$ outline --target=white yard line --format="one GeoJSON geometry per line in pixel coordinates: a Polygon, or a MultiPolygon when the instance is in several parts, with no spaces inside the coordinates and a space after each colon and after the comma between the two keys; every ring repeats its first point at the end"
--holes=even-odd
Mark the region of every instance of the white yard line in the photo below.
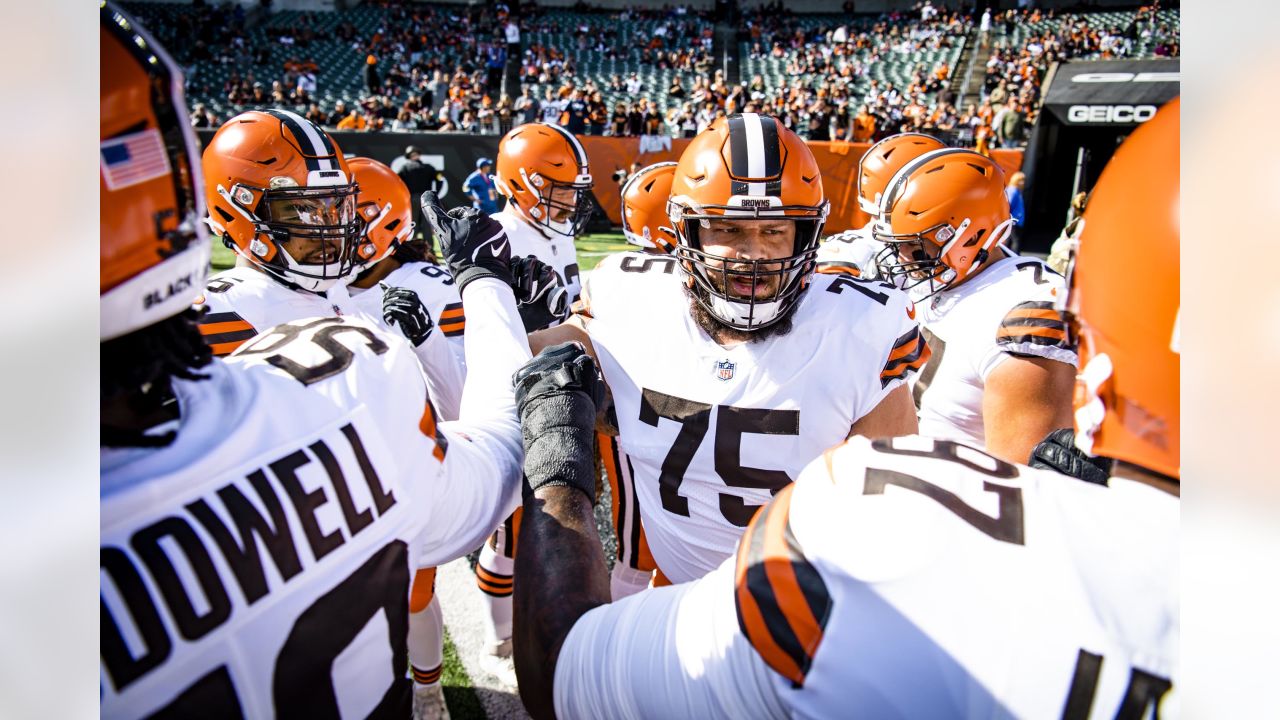
{"type": "Polygon", "coordinates": [[[518,695],[479,667],[478,656],[484,639],[483,616],[487,608],[467,559],[463,557],[439,568],[436,586],[436,593],[441,602],[445,623],[463,666],[471,679],[477,696],[488,717],[494,719],[529,718],[518,695]]]}

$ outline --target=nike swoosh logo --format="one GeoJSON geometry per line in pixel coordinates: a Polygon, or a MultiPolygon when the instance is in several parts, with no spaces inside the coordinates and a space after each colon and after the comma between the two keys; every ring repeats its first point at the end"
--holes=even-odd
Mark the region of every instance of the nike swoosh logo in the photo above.
{"type": "Polygon", "coordinates": [[[478,246],[472,257],[473,262],[477,261],[481,252],[488,246],[493,257],[499,257],[501,252],[506,248],[509,241],[503,232],[500,231],[491,238],[478,246]],[[495,246],[492,244],[500,238],[502,239],[501,244],[495,246]]]}

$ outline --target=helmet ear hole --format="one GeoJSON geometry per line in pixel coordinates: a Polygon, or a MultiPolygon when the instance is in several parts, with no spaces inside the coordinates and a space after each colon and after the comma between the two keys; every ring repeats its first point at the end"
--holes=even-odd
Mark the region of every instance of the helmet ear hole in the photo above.
{"type": "Polygon", "coordinates": [[[964,243],[964,247],[972,247],[980,243],[988,230],[985,228],[980,228],[971,239],[964,243]]]}

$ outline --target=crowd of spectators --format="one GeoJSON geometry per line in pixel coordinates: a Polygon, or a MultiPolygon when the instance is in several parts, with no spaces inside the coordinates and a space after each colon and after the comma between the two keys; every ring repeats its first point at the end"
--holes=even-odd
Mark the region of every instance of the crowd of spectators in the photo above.
{"type": "MultiPolygon", "coordinates": [[[[1096,27],[1082,15],[1054,16],[1054,10],[1024,9],[975,16],[922,1],[915,9],[855,20],[846,1],[846,16],[815,24],[776,2],[745,13],[740,30],[748,58],[766,58],[785,69],[780,81],[757,74],[729,85],[713,58],[713,27],[710,16],[681,7],[594,14],[568,29],[563,20],[527,2],[513,14],[506,5],[437,6],[393,0],[380,0],[381,20],[370,33],[343,21],[321,33],[314,15],[302,13],[292,22],[249,34],[242,5],[208,5],[198,0],[164,29],[166,45],[187,48],[183,61],[231,66],[221,87],[190,87],[193,97],[219,97],[228,107],[293,106],[324,127],[363,131],[436,131],[500,134],[521,123],[537,120],[560,123],[575,133],[656,138],[692,137],[720,116],[737,112],[768,112],[809,140],[871,141],[901,131],[932,132],[981,149],[1022,144],[1039,111],[1040,86],[1050,65],[1058,59],[1128,57],[1139,44],[1157,57],[1179,54],[1179,28],[1159,21],[1154,8],[1141,8],[1124,27],[1096,27]],[[336,39],[362,60],[360,98],[325,102],[317,96],[326,77],[311,51],[319,37],[336,39]],[[972,27],[982,27],[979,63],[988,58],[978,101],[961,105],[951,63],[972,27]],[[912,63],[901,84],[871,76],[874,65],[926,54],[939,60],[912,63]],[[574,60],[585,55],[639,70],[587,75],[574,60]],[[618,29],[642,22],[650,29],[641,43],[623,42],[618,29]],[[285,57],[278,73],[256,78],[252,68],[285,57]],[[566,47],[520,40],[522,36],[568,38],[566,47]],[[644,69],[675,70],[669,83],[655,83],[644,69]]],[[[225,119],[198,101],[192,111],[192,125],[213,128],[225,119]]]]}

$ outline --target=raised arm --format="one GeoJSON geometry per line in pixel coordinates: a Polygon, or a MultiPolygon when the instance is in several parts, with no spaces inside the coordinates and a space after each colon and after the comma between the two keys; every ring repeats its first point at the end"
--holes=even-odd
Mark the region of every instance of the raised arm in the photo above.
{"type": "Polygon", "coordinates": [[[523,703],[534,718],[554,718],[553,683],[560,649],[571,628],[584,613],[610,601],[609,577],[592,510],[595,499],[594,423],[603,388],[593,361],[578,344],[561,344],[546,349],[516,375],[516,396],[525,448],[524,516],[521,527],[515,574],[521,578],[514,591],[514,660],[523,703]]]}

